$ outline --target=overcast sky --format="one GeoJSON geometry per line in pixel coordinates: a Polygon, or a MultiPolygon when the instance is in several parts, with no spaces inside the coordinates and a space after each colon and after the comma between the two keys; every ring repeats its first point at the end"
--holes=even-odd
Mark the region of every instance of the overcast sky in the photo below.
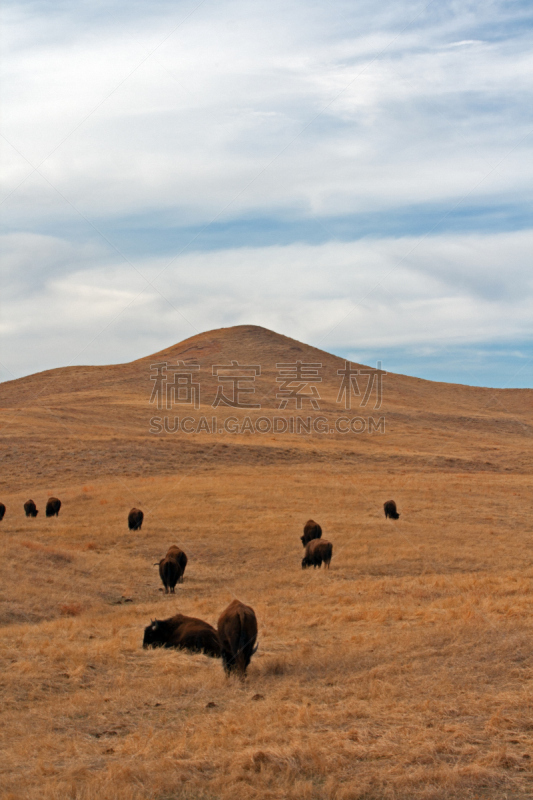
{"type": "Polygon", "coordinates": [[[490,386],[533,387],[533,113],[533,10],[529,2],[370,0],[319,2],[166,1],[6,2],[3,9],[2,240],[4,275],[0,300],[1,380],[65,365],[115,363],[139,358],[204,330],[243,323],[262,325],[349,358],[420,377],[490,386]]]}

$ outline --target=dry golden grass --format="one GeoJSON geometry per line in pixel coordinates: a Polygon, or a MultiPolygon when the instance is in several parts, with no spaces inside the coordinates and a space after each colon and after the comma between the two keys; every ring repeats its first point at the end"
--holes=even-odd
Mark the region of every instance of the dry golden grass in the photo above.
{"type": "MultiPolygon", "coordinates": [[[[116,424],[105,417],[114,395],[77,409],[77,394],[64,387],[51,412],[21,381],[21,398],[4,411],[4,436],[15,468],[7,473],[0,499],[8,508],[0,527],[2,545],[0,615],[1,696],[0,797],[11,800],[189,800],[287,798],[294,800],[443,800],[447,798],[527,798],[533,796],[533,546],[531,456],[531,394],[510,397],[512,410],[486,411],[492,395],[487,391],[473,425],[477,392],[460,425],[449,387],[412,381],[399,377],[395,393],[420,397],[401,417],[398,402],[390,402],[391,426],[386,436],[363,439],[280,437],[172,437],[155,441],[142,432],[142,400],[129,395],[132,408],[116,424]],[[143,630],[152,617],[164,618],[180,611],[214,623],[234,596],[253,606],[259,619],[259,646],[244,683],[225,678],[220,661],[176,651],[141,649],[143,630]],[[334,546],[331,570],[301,570],[300,534],[309,516],[319,521],[334,546]],[[155,564],[172,543],[183,547],[190,560],[174,596],[164,596],[155,564]],[[133,505],[145,510],[142,531],[127,531],[127,513],[133,505]],[[45,498],[53,493],[63,501],[59,518],[44,517],[45,498]],[[393,496],[402,515],[397,523],[384,518],[381,504],[393,496]],[[31,495],[41,512],[36,519],[25,519],[21,505],[31,495]],[[170,465],[157,451],[178,453],[170,465]]],[[[115,402],[126,406],[123,384],[117,384],[115,402]]]]}

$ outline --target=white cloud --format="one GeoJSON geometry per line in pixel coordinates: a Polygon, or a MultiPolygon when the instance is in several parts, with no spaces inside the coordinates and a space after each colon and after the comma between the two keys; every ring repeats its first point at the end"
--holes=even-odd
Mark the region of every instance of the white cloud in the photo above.
{"type": "MultiPolygon", "coordinates": [[[[447,35],[471,21],[468,13],[446,20],[418,17],[419,6],[405,3],[393,17],[388,6],[379,31],[366,5],[358,22],[344,5],[327,9],[318,5],[308,14],[302,5],[289,7],[227,3],[193,13],[174,34],[167,36],[193,6],[147,15],[119,18],[114,26],[87,29],[68,18],[50,40],[42,40],[41,18],[18,17],[6,31],[12,55],[6,59],[7,119],[3,135],[35,165],[45,160],[41,172],[69,200],[89,216],[123,215],[156,208],[174,209],[180,221],[203,222],[220,213],[224,216],[295,209],[302,213],[345,213],[460,197],[473,190],[474,197],[531,188],[530,141],[519,143],[532,123],[524,117],[533,61],[530,50],[518,39],[443,49],[447,35]],[[503,157],[505,162],[486,179],[503,157]],[[23,22],[31,33],[20,33],[23,22]]],[[[74,210],[36,174],[15,190],[29,172],[29,166],[15,152],[6,180],[6,191],[13,191],[6,208],[18,220],[33,203],[38,216],[70,216],[74,210]]]]}
{"type": "Polygon", "coordinates": [[[5,239],[8,288],[4,290],[1,324],[12,353],[7,366],[18,374],[67,363],[127,360],[156,350],[201,329],[247,322],[261,324],[331,349],[393,346],[420,347],[449,342],[509,341],[531,337],[530,232],[493,233],[491,226],[501,210],[512,206],[520,228],[532,198],[530,21],[526,4],[458,2],[428,5],[422,0],[371,2],[251,3],[229,0],[216,4],[159,0],[129,4],[116,0],[104,5],[81,1],[75,4],[8,3],[5,12],[3,78],[3,220],[13,233],[5,239]],[[156,280],[166,261],[157,254],[171,249],[173,232],[213,222],[228,221],[225,243],[217,251],[182,255],[156,280]],[[229,223],[260,224],[257,219],[278,221],[290,246],[237,247],[229,223]],[[460,218],[465,205],[485,219],[485,233],[433,235],[448,218],[460,218]],[[335,218],[354,218],[354,239],[362,234],[356,218],[375,214],[372,239],[338,243],[335,218]],[[302,219],[331,241],[315,246],[300,243],[302,219]],[[385,238],[384,215],[397,220],[394,238],[385,238]],[[406,234],[423,228],[430,234],[421,241],[406,234]],[[120,249],[128,253],[131,265],[119,260],[120,249]],[[433,209],[426,225],[415,224],[433,209]],[[142,238],[142,256],[134,252],[142,238]]]}
{"type": "MultiPolygon", "coordinates": [[[[385,356],[388,346],[423,347],[529,339],[532,334],[533,281],[529,265],[533,231],[486,236],[472,235],[372,240],[315,246],[296,244],[284,247],[247,248],[182,255],[164,272],[168,260],[150,259],[138,263],[139,271],[117,261],[101,264],[98,255],[91,264],[84,249],[80,250],[80,267],[47,281],[41,290],[28,296],[22,280],[4,310],[4,337],[13,354],[6,366],[16,375],[69,363],[103,363],[132,360],[169,345],[199,331],[228,325],[249,323],[262,325],[331,350],[381,348],[385,356]]],[[[66,244],[53,240],[45,245],[63,258],[66,244]]],[[[34,240],[27,246],[28,259],[34,258],[34,240]]]]}

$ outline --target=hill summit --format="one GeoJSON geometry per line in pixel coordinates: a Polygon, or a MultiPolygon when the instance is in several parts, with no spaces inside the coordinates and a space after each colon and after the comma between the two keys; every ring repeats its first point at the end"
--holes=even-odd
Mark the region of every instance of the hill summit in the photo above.
{"type": "Polygon", "coordinates": [[[139,360],[143,362],[159,359],[186,359],[204,361],[214,358],[221,360],[237,360],[246,363],[272,363],[294,359],[325,362],[329,361],[342,362],[341,359],[325,351],[260,326],[252,325],[238,325],[200,333],[161,351],[139,360]]]}

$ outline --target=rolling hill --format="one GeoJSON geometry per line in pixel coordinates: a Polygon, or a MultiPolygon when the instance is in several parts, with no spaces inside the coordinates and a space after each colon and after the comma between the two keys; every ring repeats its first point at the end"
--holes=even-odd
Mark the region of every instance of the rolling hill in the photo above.
{"type": "Polygon", "coordinates": [[[425,466],[449,470],[527,471],[531,469],[530,451],[524,445],[533,435],[533,391],[489,389],[439,383],[393,374],[384,375],[381,407],[376,411],[377,385],[373,389],[365,407],[361,405],[369,376],[356,377],[361,395],[351,393],[351,409],[346,409],[346,393],[338,400],[345,360],[258,326],[239,326],[200,334],[153,355],[125,364],[97,367],[68,367],[44,372],[0,384],[0,428],[9,468],[5,474],[6,487],[20,487],[27,477],[27,462],[35,464],[31,481],[59,481],[63,474],[83,481],[106,475],[168,474],[203,457],[207,465],[214,444],[217,461],[259,464],[306,458],[310,448],[317,456],[394,470],[425,466]],[[266,434],[212,435],[211,417],[265,417],[326,416],[328,435],[311,430],[311,435],[266,434]],[[176,366],[178,362],[200,365],[193,378],[200,386],[200,408],[173,403],[173,408],[159,410],[149,401],[155,384],[151,365],[165,362],[176,366]],[[286,410],[279,410],[280,371],[275,365],[297,363],[322,365],[316,371],[321,381],[315,385],[320,396],[318,411],[306,399],[298,411],[295,400],[288,401],[286,410]],[[261,409],[235,409],[222,405],[214,409],[218,386],[223,386],[212,373],[214,365],[232,364],[260,366],[261,373],[242,385],[255,390],[239,396],[242,402],[261,403],[261,409]],[[207,417],[210,433],[150,433],[150,419],[168,417],[171,431],[175,416],[207,417]],[[335,419],[361,417],[367,424],[360,422],[348,433],[335,432],[335,419]],[[368,418],[385,427],[387,436],[369,435],[368,418]]]}
{"type": "Polygon", "coordinates": [[[530,798],[533,792],[533,390],[498,390],[430,382],[400,375],[384,374],[381,405],[377,402],[377,382],[364,403],[369,374],[355,364],[358,394],[340,392],[345,360],[254,325],[202,333],[158,353],[118,366],[66,367],[0,384],[1,501],[6,504],[0,561],[0,799],[57,800],[449,800],[530,798]],[[256,609],[259,647],[244,683],[225,677],[219,660],[176,650],[142,650],[143,627],[179,612],[213,623],[235,596],[256,609]],[[334,546],[330,570],[302,570],[301,528],[310,517],[334,546]],[[174,595],[163,594],[156,564],[173,543],[188,554],[185,578],[174,595]],[[216,404],[219,391],[231,401],[239,364],[243,402],[260,408],[216,404]],[[282,376],[287,364],[320,365],[310,380],[282,376]],[[129,532],[126,520],[131,506],[145,511],[141,531],[129,532]],[[63,501],[59,517],[46,519],[44,505],[53,494],[63,501]],[[178,373],[178,400],[193,400],[193,383],[200,384],[200,402],[178,402],[167,390],[178,373]],[[398,521],[384,519],[383,502],[394,497],[401,515],[398,521]],[[23,503],[31,497],[38,505],[36,519],[24,517],[23,503]],[[163,408],[149,402],[155,385],[164,397],[163,408]]]}

